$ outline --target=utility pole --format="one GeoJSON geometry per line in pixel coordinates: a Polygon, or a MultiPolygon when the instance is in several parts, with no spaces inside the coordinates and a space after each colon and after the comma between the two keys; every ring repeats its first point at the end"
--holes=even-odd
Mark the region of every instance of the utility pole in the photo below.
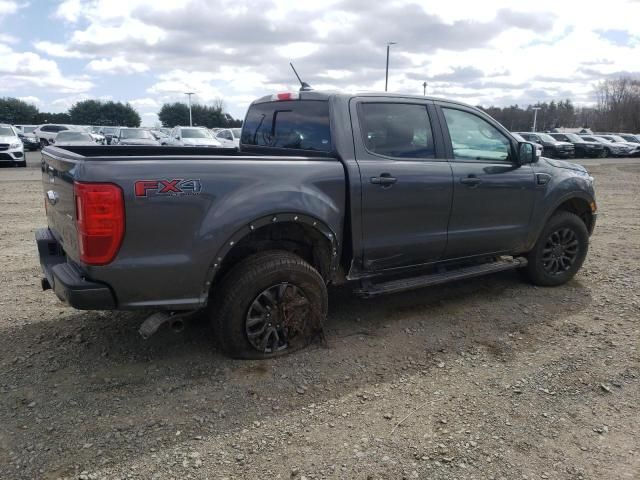
{"type": "Polygon", "coordinates": [[[191,96],[195,94],[194,92],[185,92],[185,96],[186,94],[188,97],[189,118],[189,126],[192,126],[192,115],[191,100],[191,96]]]}
{"type": "Polygon", "coordinates": [[[386,62],[385,83],[385,92],[387,91],[388,87],[388,80],[389,64],[390,46],[396,44],[396,42],[388,42],[386,46],[386,62]]]}
{"type": "Polygon", "coordinates": [[[538,110],[540,110],[540,107],[532,107],[533,112],[534,110],[534,114],[533,123],[532,132],[536,132],[537,113],[538,110]]]}
{"type": "Polygon", "coordinates": [[[426,96],[426,91],[428,84],[426,81],[423,84],[423,96],[426,96]]]}

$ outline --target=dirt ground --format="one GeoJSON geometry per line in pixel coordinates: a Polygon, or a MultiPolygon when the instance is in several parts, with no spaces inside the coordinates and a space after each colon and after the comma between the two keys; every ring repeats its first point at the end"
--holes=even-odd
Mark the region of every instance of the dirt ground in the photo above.
{"type": "Polygon", "coordinates": [[[601,160],[588,167],[596,179],[600,212],[587,261],[578,276],[566,286],[546,289],[530,286],[512,272],[370,300],[355,298],[347,288],[331,291],[326,347],[319,345],[278,360],[258,362],[232,361],[214,350],[206,325],[192,325],[179,335],[165,329],[146,342],[136,333],[145,313],[81,312],[63,306],[52,293],[40,291],[40,272],[32,232],[45,224],[37,155],[32,155],[30,169],[0,169],[0,479],[155,479],[323,479],[640,479],[640,161],[601,160]]]}

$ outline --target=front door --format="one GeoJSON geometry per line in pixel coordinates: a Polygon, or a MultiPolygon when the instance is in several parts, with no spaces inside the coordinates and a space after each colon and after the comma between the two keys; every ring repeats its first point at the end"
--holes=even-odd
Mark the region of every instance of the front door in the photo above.
{"type": "Polygon", "coordinates": [[[352,100],[351,109],[355,135],[356,154],[362,188],[362,208],[361,212],[363,256],[364,270],[376,271],[422,264],[437,260],[444,254],[447,238],[447,228],[453,191],[451,167],[444,157],[442,142],[435,142],[431,118],[436,114],[433,104],[427,101],[394,99],[370,98],[352,100]]]}
{"type": "Polygon", "coordinates": [[[473,110],[462,107],[441,105],[444,135],[449,137],[449,158],[453,173],[453,200],[448,232],[448,242],[445,257],[449,259],[485,254],[519,252],[525,243],[535,198],[535,177],[531,164],[520,165],[516,156],[517,144],[496,125],[473,110]]]}

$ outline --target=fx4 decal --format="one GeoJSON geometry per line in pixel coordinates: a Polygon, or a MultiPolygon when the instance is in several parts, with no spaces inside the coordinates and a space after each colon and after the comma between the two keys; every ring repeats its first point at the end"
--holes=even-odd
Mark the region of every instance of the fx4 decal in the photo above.
{"type": "Polygon", "coordinates": [[[163,180],[137,180],[134,187],[136,197],[167,196],[198,195],[201,191],[201,184],[200,180],[192,179],[179,179],[163,180]]]}

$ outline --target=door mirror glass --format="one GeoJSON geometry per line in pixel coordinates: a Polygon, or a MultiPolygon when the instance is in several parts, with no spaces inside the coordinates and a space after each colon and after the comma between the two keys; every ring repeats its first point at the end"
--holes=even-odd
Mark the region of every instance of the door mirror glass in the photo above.
{"type": "Polygon", "coordinates": [[[539,148],[535,144],[528,142],[519,143],[518,155],[520,164],[530,164],[534,163],[538,161],[540,155],[539,148]]]}

